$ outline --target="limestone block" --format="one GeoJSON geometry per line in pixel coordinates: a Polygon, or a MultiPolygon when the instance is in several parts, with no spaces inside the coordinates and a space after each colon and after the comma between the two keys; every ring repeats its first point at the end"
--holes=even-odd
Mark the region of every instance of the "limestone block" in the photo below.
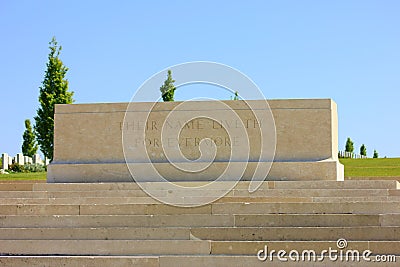
{"type": "Polygon", "coordinates": [[[201,256],[197,255],[187,256],[178,256],[164,255],[159,257],[160,267],[190,266],[194,267],[215,266],[228,267],[239,267],[248,266],[261,267],[267,264],[258,260],[254,255],[250,256],[240,255],[242,256],[229,256],[225,255],[211,256],[201,256]]]}
{"type": "Polygon", "coordinates": [[[5,184],[0,184],[0,191],[32,191],[33,187],[33,184],[31,183],[3,183],[5,184]]]}
{"type": "Polygon", "coordinates": [[[361,241],[371,241],[375,240],[382,241],[397,241],[397,239],[400,229],[399,227],[381,227],[377,226],[369,227],[343,227],[339,225],[335,227],[273,227],[228,227],[212,228],[208,227],[194,228],[190,229],[191,235],[202,240],[227,241],[262,241],[266,240],[271,241],[298,241],[311,240],[316,241],[337,240],[339,237],[344,238],[348,241],[354,240],[361,241]]]}
{"type": "Polygon", "coordinates": [[[128,215],[141,214],[145,215],[158,214],[211,214],[211,205],[207,205],[198,207],[190,208],[186,208],[171,206],[163,204],[121,204],[117,205],[80,205],[80,215],[91,215],[98,214],[102,215],[113,214],[128,215]]]}
{"type": "Polygon", "coordinates": [[[295,226],[308,227],[317,226],[332,227],[340,225],[343,226],[377,226],[381,225],[381,219],[380,215],[350,214],[261,214],[259,215],[235,215],[235,226],[240,227],[286,227],[291,227],[295,226]]]}
{"type": "MultiPolygon", "coordinates": [[[[70,182],[74,183],[83,182],[87,183],[106,182],[132,182],[136,181],[132,177],[125,163],[92,163],[72,164],[60,163],[54,162],[48,166],[47,178],[47,182],[52,183],[56,182],[66,183],[70,182]]],[[[320,162],[274,162],[266,180],[342,180],[344,179],[344,175],[338,176],[343,170],[343,166],[334,161],[324,161],[320,162]]],[[[227,163],[219,162],[214,162],[207,170],[209,171],[188,175],[188,173],[177,169],[171,169],[170,163],[130,163],[131,167],[135,168],[137,172],[142,174],[148,182],[157,181],[157,177],[147,172],[153,166],[162,173],[167,180],[175,182],[186,181],[211,181],[216,178],[215,175],[210,175],[210,173],[220,172],[219,170],[226,168],[227,163]]],[[[244,180],[250,180],[258,163],[254,162],[249,162],[242,178],[244,180]]],[[[241,162],[231,162],[230,164],[233,168],[242,166],[241,162]]]]}
{"type": "MultiPolygon", "coordinates": [[[[228,179],[236,179],[243,169],[243,163],[249,162],[242,177],[243,180],[250,180],[258,163],[265,165],[269,163],[260,159],[261,129],[267,125],[268,117],[258,121],[244,101],[223,101],[228,110],[234,110],[238,117],[229,117],[225,120],[217,121],[205,118],[205,114],[223,114],[225,109],[217,109],[216,102],[210,101],[190,102],[190,108],[176,111],[174,120],[168,120],[167,115],[182,102],[160,103],[131,103],[129,111],[135,113],[134,119],[124,122],[124,116],[129,103],[56,105],[55,120],[54,159],[49,167],[48,182],[129,182],[133,181],[126,165],[122,143],[122,136],[133,143],[125,150],[129,165],[137,175],[151,181],[156,180],[149,171],[153,167],[164,177],[171,181],[198,181],[213,180],[223,173],[229,162],[237,176],[228,179]],[[189,174],[170,165],[170,161],[179,163],[180,158],[176,156],[166,158],[165,149],[178,150],[189,160],[196,160],[200,155],[200,140],[211,137],[217,149],[216,156],[209,167],[200,172],[189,174]],[[180,136],[167,136],[161,143],[161,130],[163,125],[168,128],[181,128],[180,136]],[[227,131],[243,128],[249,138],[239,135],[227,136],[227,131]],[[145,147],[152,164],[147,162],[145,153],[137,153],[141,147],[145,147]],[[194,119],[187,122],[182,120],[192,114],[194,119]],[[234,154],[233,161],[231,157],[231,151],[241,151],[234,154]],[[146,113],[151,108],[151,114],[146,113]]],[[[275,160],[267,179],[273,180],[343,180],[343,167],[337,160],[337,106],[331,99],[299,99],[297,100],[269,100],[276,130],[276,147],[275,160]]],[[[265,107],[265,100],[251,100],[252,106],[260,110],[265,107]]],[[[202,162],[181,164],[189,168],[195,167],[202,162]]],[[[262,180],[267,177],[255,177],[262,180]]]]}
{"type": "Polygon", "coordinates": [[[380,225],[385,226],[395,226],[399,225],[400,219],[400,214],[382,214],[380,217],[380,225]]]}
{"type": "Polygon", "coordinates": [[[138,227],[202,227],[200,226],[215,227],[234,226],[234,215],[220,215],[198,214],[177,214],[175,215],[41,215],[29,216],[21,215],[13,216],[4,215],[0,221],[0,227],[5,228],[20,227],[24,228],[35,227],[47,227],[51,228],[74,227],[138,227]]]}
{"type": "Polygon", "coordinates": [[[65,228],[25,228],[21,229],[15,228],[0,228],[1,240],[22,240],[26,239],[35,240],[189,240],[190,236],[190,228],[179,228],[175,227],[171,228],[166,227],[162,228],[139,227],[139,228],[128,227],[90,228],[75,228],[67,227],[65,228]]]}
{"type": "Polygon", "coordinates": [[[132,256],[118,257],[96,256],[98,257],[90,256],[82,256],[78,257],[74,256],[18,256],[16,257],[0,257],[0,265],[3,266],[35,267],[52,266],[64,266],[68,267],[83,266],[89,267],[108,266],[131,267],[131,266],[154,267],[159,267],[159,258],[155,256],[132,256]]]}
{"type": "Polygon", "coordinates": [[[35,204],[29,205],[23,205],[25,204],[17,205],[0,205],[0,214],[5,215],[75,215],[79,214],[79,205],[33,205],[35,204]]]}
{"type": "Polygon", "coordinates": [[[52,255],[56,254],[67,255],[135,255],[145,254],[148,255],[171,254],[202,254],[209,255],[211,250],[209,241],[181,240],[1,240],[0,254],[5,255],[25,254],[32,255],[52,255]]]}
{"type": "MultiPolygon", "coordinates": [[[[320,254],[322,250],[328,250],[330,246],[333,249],[337,249],[336,241],[211,241],[211,254],[241,255],[257,255],[258,250],[264,249],[264,245],[268,245],[268,249],[278,251],[282,249],[288,251],[295,250],[299,251],[308,250],[314,250],[315,252],[320,254]]],[[[356,249],[362,251],[369,249],[369,241],[353,241],[348,243],[347,249],[356,249]]]]}
{"type": "Polygon", "coordinates": [[[395,202],[366,202],[362,203],[358,202],[350,202],[346,203],[250,203],[216,203],[212,204],[212,214],[257,214],[274,213],[295,214],[299,213],[310,214],[320,214],[329,213],[333,214],[348,213],[354,214],[399,213],[400,211],[400,205],[395,202]]]}
{"type": "Polygon", "coordinates": [[[260,189],[252,193],[247,190],[235,190],[234,188],[233,193],[234,196],[250,196],[269,197],[267,196],[276,197],[354,197],[377,196],[388,196],[388,191],[384,189],[344,189],[340,190],[336,189],[264,189],[260,189]]]}

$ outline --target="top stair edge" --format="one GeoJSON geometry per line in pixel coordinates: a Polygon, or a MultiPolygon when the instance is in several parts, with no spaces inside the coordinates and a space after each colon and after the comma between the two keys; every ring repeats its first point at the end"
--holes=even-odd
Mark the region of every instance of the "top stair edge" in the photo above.
{"type": "MultiPolygon", "coordinates": [[[[346,180],[344,181],[264,181],[260,187],[264,189],[400,189],[400,182],[393,180],[346,180]]],[[[0,183],[0,191],[79,191],[102,190],[136,190],[141,188],[136,182],[126,183],[32,183],[26,182],[28,183],[0,183]]],[[[196,187],[208,184],[210,182],[175,182],[176,185],[184,187],[196,187]]],[[[141,185],[144,187],[151,185],[152,188],[161,190],[165,188],[165,183],[161,182],[150,182],[141,185]]],[[[222,189],[229,188],[229,185],[233,182],[215,182],[213,187],[216,189],[222,189]]],[[[247,189],[250,182],[246,181],[240,181],[235,187],[235,189],[247,189]]]]}

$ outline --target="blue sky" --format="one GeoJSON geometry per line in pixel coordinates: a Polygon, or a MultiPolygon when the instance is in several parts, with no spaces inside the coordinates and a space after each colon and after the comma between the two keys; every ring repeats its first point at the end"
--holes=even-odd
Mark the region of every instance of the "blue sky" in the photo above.
{"type": "MultiPolygon", "coordinates": [[[[215,61],[234,67],[250,77],[260,88],[267,98],[332,98],[337,102],[339,111],[339,144],[341,150],[348,136],[354,139],[357,151],[362,143],[366,144],[369,157],[376,148],[381,156],[400,157],[399,126],[400,72],[400,1],[288,1],[48,1],[2,1],[0,3],[0,100],[1,114],[0,153],[5,152],[13,155],[21,151],[22,137],[25,118],[34,118],[38,104],[38,89],[43,79],[48,53],[48,43],[54,35],[63,47],[61,58],[69,70],[67,77],[77,103],[110,102],[127,102],[142,83],[155,73],[169,66],[190,61],[215,61]]],[[[230,99],[230,95],[218,89],[200,91],[195,85],[190,95],[179,91],[175,94],[180,101],[193,96],[204,96],[230,99]]]]}

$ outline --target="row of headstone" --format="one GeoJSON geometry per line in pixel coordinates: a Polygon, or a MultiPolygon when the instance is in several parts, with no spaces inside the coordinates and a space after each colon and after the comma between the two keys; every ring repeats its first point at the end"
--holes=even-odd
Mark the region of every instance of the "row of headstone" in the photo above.
{"type": "Polygon", "coordinates": [[[342,158],[349,158],[360,159],[367,158],[367,156],[362,156],[364,155],[357,154],[350,152],[343,151],[339,151],[339,157],[342,158]]]}
{"type": "Polygon", "coordinates": [[[46,165],[46,167],[49,163],[49,159],[45,159],[45,161],[42,160],[39,154],[35,154],[33,157],[25,156],[21,153],[19,153],[14,157],[9,156],[7,153],[3,153],[1,158],[2,162],[2,169],[4,170],[8,170],[10,165],[14,163],[18,163],[19,165],[32,164],[46,165]]]}

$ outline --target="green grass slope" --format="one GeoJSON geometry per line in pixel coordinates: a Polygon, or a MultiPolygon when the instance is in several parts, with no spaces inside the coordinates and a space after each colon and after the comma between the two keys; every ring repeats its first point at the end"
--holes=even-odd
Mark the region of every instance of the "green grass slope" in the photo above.
{"type": "Polygon", "coordinates": [[[0,174],[0,181],[4,181],[23,180],[46,180],[46,172],[35,172],[33,173],[20,173],[4,174],[0,174]]]}
{"type": "Polygon", "coordinates": [[[395,177],[400,178],[400,158],[381,158],[377,159],[340,159],[340,161],[345,167],[345,177],[395,177]]]}

